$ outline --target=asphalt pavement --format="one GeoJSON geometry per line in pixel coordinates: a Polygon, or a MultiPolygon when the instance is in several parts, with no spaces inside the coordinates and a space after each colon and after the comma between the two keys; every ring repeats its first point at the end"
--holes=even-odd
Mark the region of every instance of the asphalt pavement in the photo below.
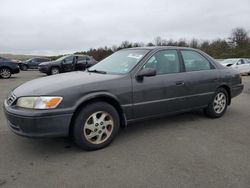
{"type": "MultiPolygon", "coordinates": [[[[144,187],[191,187],[203,187],[207,188],[218,187],[245,188],[250,187],[250,75],[243,78],[245,86],[244,92],[233,100],[225,115],[219,119],[211,119],[207,117],[200,111],[191,112],[149,121],[137,123],[121,131],[113,143],[108,147],[101,150],[90,152],[83,151],[76,147],[71,140],[66,138],[48,139],[30,139],[15,135],[8,129],[2,108],[0,108],[0,187],[80,187],[144,187]]],[[[8,80],[0,79],[0,102],[3,103],[5,97],[17,86],[27,81],[44,75],[36,71],[24,71],[8,80]]]]}

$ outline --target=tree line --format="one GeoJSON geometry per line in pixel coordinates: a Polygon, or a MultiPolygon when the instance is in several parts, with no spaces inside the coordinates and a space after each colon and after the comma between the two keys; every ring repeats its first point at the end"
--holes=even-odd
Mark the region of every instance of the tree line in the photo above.
{"type": "MultiPolygon", "coordinates": [[[[244,58],[250,58],[250,40],[249,31],[241,27],[239,27],[232,30],[231,34],[228,38],[224,39],[206,40],[199,40],[194,38],[188,41],[184,39],[182,39],[175,41],[171,39],[169,40],[163,39],[159,36],[155,38],[153,42],[146,43],[140,42],[134,42],[124,41],[118,46],[114,45],[111,47],[106,47],[108,46],[97,48],[98,49],[93,48],[89,49],[90,50],[77,52],[74,54],[85,54],[94,57],[97,61],[101,60],[115,52],[122,49],[135,47],[154,46],[171,46],[188,47],[200,49],[216,59],[235,58],[241,57],[244,58]]],[[[58,56],[53,56],[52,59],[58,58],[58,56]]]]}

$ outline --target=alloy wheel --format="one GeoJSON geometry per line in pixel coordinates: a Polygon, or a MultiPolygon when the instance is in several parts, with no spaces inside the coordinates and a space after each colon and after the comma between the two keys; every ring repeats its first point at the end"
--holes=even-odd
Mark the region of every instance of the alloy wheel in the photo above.
{"type": "Polygon", "coordinates": [[[103,111],[99,111],[90,115],[86,122],[85,121],[84,130],[84,135],[88,142],[89,142],[92,144],[101,144],[105,142],[111,135],[113,131],[114,127],[114,121],[112,117],[109,113],[103,111]]]}
{"type": "Polygon", "coordinates": [[[6,78],[5,79],[10,77],[11,75],[11,73],[9,69],[5,68],[4,68],[0,70],[0,74],[2,78],[6,78]]]}
{"type": "Polygon", "coordinates": [[[222,113],[226,106],[226,97],[224,93],[221,92],[217,93],[217,94],[214,99],[213,104],[214,111],[218,114],[222,113]]]}
{"type": "Polygon", "coordinates": [[[52,75],[59,74],[59,69],[57,68],[53,68],[52,67],[51,72],[52,75]]]}

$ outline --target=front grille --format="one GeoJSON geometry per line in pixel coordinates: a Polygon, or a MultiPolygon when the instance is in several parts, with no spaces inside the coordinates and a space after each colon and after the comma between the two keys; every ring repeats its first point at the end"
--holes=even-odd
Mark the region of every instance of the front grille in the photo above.
{"type": "Polygon", "coordinates": [[[16,98],[16,96],[12,93],[7,99],[7,103],[9,106],[13,104],[15,102],[16,98]]]}

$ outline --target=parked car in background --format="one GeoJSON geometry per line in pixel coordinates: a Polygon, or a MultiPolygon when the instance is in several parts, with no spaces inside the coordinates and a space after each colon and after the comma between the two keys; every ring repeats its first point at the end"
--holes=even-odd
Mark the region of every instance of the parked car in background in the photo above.
{"type": "Polygon", "coordinates": [[[36,79],[28,82],[16,88],[4,102],[4,109],[10,129],[17,134],[30,137],[72,136],[76,144],[82,148],[88,150],[94,150],[102,148],[110,144],[114,139],[118,132],[119,128],[133,122],[196,109],[203,109],[206,114],[212,118],[219,118],[226,112],[227,106],[231,104],[231,99],[242,92],[243,86],[240,74],[235,70],[226,68],[215,61],[209,56],[202,51],[188,48],[168,47],[147,47],[143,48],[124,49],[113,54],[90,68],[86,71],[80,71],[36,79]]]}
{"type": "Polygon", "coordinates": [[[38,65],[43,62],[47,62],[51,60],[48,58],[42,57],[38,57],[36,58],[32,58],[26,61],[18,63],[19,65],[21,70],[25,71],[29,69],[38,69],[38,65]]]}
{"type": "Polygon", "coordinates": [[[10,78],[12,74],[13,74],[19,73],[20,69],[19,71],[19,67],[16,63],[16,62],[13,61],[6,58],[0,57],[0,77],[5,79],[10,78]]]}
{"type": "Polygon", "coordinates": [[[61,73],[66,72],[81,70],[85,70],[85,69],[90,67],[97,63],[97,62],[93,57],[85,55],[66,55],[54,61],[46,62],[39,64],[38,68],[40,72],[45,73],[48,75],[53,75],[61,73]]]}
{"type": "Polygon", "coordinates": [[[233,68],[237,70],[242,74],[246,74],[246,72],[249,76],[250,74],[250,61],[246,59],[240,58],[232,58],[228,59],[224,59],[226,60],[219,62],[223,65],[227,67],[229,67],[233,68]]]}

